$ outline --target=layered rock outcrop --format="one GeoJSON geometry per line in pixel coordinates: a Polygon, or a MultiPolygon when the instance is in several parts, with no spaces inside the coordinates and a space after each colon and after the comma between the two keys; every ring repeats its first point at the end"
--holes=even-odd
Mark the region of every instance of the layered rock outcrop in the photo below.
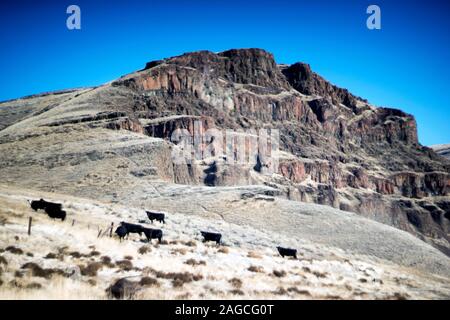
{"type": "MultiPolygon", "coordinates": [[[[271,54],[259,49],[231,50],[217,54],[206,51],[191,53],[168,59],[148,63],[143,71],[118,80],[113,85],[128,88],[140,94],[142,100],[133,107],[133,111],[144,110],[156,118],[162,115],[186,115],[181,117],[149,126],[152,135],[168,138],[175,127],[189,128],[192,116],[212,119],[207,127],[216,126],[223,129],[276,128],[280,130],[281,149],[290,156],[281,159],[277,176],[261,179],[267,184],[278,187],[287,198],[316,202],[360,213],[411,232],[448,240],[449,222],[445,215],[448,211],[450,168],[449,163],[418,143],[416,122],[413,116],[392,108],[377,108],[346,90],[333,85],[311,70],[309,65],[300,62],[289,66],[276,64],[271,54]],[[435,207],[421,206],[423,198],[435,207]],[[438,196],[441,202],[434,204],[438,196]]],[[[208,185],[221,185],[232,184],[242,180],[223,176],[218,172],[213,180],[203,176],[208,185]]],[[[224,171],[242,176],[242,170],[231,169],[224,171]]],[[[197,170],[196,174],[202,175],[203,170],[197,170]]],[[[201,183],[203,178],[192,179],[201,183]]]]}

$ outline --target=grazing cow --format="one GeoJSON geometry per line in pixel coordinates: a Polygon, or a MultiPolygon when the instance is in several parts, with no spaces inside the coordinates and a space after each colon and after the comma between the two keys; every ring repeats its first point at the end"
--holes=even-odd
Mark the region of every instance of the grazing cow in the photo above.
{"type": "Polygon", "coordinates": [[[213,241],[220,245],[222,235],[220,233],[216,233],[201,231],[201,235],[202,235],[204,239],[203,242],[209,241],[213,241]]]}
{"type": "Polygon", "coordinates": [[[151,221],[153,224],[153,220],[155,220],[157,221],[165,224],[165,214],[163,213],[156,212],[146,211],[146,213],[148,217],[151,221]]]}
{"type": "Polygon", "coordinates": [[[55,219],[60,219],[63,221],[65,220],[66,216],[66,211],[62,210],[60,206],[56,205],[48,205],[45,207],[45,211],[50,218],[55,219]]]}
{"type": "Polygon", "coordinates": [[[115,232],[119,237],[120,241],[122,241],[123,237],[124,239],[127,234],[128,234],[127,230],[124,226],[120,225],[115,231],[115,232]]]}
{"type": "Polygon", "coordinates": [[[62,205],[57,203],[54,203],[46,201],[41,198],[40,200],[34,200],[30,202],[30,204],[31,208],[35,211],[38,211],[39,209],[44,210],[49,206],[55,207],[59,207],[59,209],[62,209],[62,205]]]}
{"type": "Polygon", "coordinates": [[[158,239],[158,242],[161,243],[163,234],[162,230],[158,229],[143,228],[143,230],[142,230],[146,237],[149,243],[153,239],[158,239]]]}
{"type": "Polygon", "coordinates": [[[43,210],[45,209],[45,205],[46,201],[42,199],[38,200],[32,200],[30,203],[31,208],[35,211],[38,211],[39,209],[43,210]]]}
{"type": "Polygon", "coordinates": [[[285,256],[288,257],[295,257],[293,258],[297,259],[296,253],[297,255],[297,250],[295,249],[285,248],[281,247],[277,247],[277,249],[280,255],[284,258],[285,256]]]}
{"type": "Polygon", "coordinates": [[[123,222],[121,222],[120,225],[126,228],[127,237],[129,233],[138,233],[141,237],[144,228],[140,225],[123,222]]]}

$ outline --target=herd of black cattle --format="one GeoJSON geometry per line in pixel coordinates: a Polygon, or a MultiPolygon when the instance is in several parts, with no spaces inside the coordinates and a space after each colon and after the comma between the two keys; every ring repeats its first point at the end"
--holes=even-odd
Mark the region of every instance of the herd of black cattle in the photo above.
{"type": "MultiPolygon", "coordinates": [[[[140,225],[125,222],[121,222],[115,231],[121,242],[123,238],[128,238],[129,233],[138,233],[141,237],[143,233],[149,242],[153,239],[158,239],[159,243],[162,241],[163,233],[162,229],[157,229],[147,228],[140,225]]],[[[44,210],[51,219],[61,219],[63,222],[66,218],[66,211],[62,210],[62,204],[50,202],[49,202],[42,199],[30,201],[31,208],[35,211],[44,210]]],[[[216,233],[204,231],[200,231],[204,242],[209,241],[215,242],[220,245],[222,236],[220,233],[216,233]]],[[[146,211],[147,216],[152,223],[155,220],[161,223],[165,224],[165,213],[146,211]]],[[[297,260],[297,250],[293,249],[280,247],[278,245],[277,250],[282,257],[293,257],[297,260]]]]}

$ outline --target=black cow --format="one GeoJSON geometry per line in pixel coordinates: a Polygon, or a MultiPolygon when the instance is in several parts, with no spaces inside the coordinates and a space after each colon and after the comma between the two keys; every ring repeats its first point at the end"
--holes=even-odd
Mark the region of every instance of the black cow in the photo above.
{"type": "Polygon", "coordinates": [[[277,247],[277,249],[280,255],[284,258],[285,256],[288,257],[295,257],[293,258],[297,259],[296,253],[297,255],[297,250],[295,249],[285,248],[281,247],[277,247]]]}
{"type": "Polygon", "coordinates": [[[161,243],[163,234],[162,230],[159,229],[143,228],[143,230],[142,230],[146,237],[149,243],[153,239],[158,239],[158,242],[161,243]]]}
{"type": "Polygon", "coordinates": [[[146,211],[146,213],[148,217],[151,221],[153,224],[153,220],[155,220],[157,221],[165,224],[165,214],[163,213],[156,212],[146,211]]]}
{"type": "Polygon", "coordinates": [[[38,211],[39,209],[44,210],[45,208],[46,201],[42,199],[38,200],[32,200],[30,203],[31,208],[35,211],[38,211]]]}
{"type": "Polygon", "coordinates": [[[144,228],[140,225],[123,222],[121,222],[120,225],[124,227],[125,227],[127,236],[128,236],[129,233],[138,233],[141,237],[144,228]]]}
{"type": "Polygon", "coordinates": [[[209,241],[213,241],[220,245],[222,235],[219,233],[215,233],[211,232],[201,231],[201,235],[202,235],[204,239],[203,242],[209,241]]]}
{"type": "Polygon", "coordinates": [[[54,205],[48,205],[45,207],[45,211],[50,218],[56,219],[60,219],[63,221],[65,220],[66,216],[66,211],[62,210],[61,207],[62,206],[54,205]]]}
{"type": "Polygon", "coordinates": [[[42,198],[39,200],[34,200],[30,202],[30,204],[31,208],[35,211],[38,211],[39,209],[43,210],[47,209],[45,208],[51,206],[54,207],[59,207],[59,209],[62,209],[62,205],[58,203],[49,202],[44,200],[42,198]]]}
{"type": "Polygon", "coordinates": [[[119,237],[120,241],[122,241],[123,237],[124,239],[127,234],[128,234],[127,230],[124,226],[120,225],[116,230],[115,232],[119,237]]]}

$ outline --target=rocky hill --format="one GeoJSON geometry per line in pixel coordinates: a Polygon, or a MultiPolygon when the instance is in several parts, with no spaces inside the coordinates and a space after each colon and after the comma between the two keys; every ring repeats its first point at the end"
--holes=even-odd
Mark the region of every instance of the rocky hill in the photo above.
{"type": "MultiPolygon", "coordinates": [[[[149,63],[143,69],[101,86],[36,95],[6,102],[0,104],[0,174],[5,185],[141,207],[148,207],[191,215],[211,215],[221,219],[226,213],[235,224],[242,220],[254,227],[272,230],[293,237],[298,232],[311,241],[320,241],[322,232],[328,232],[326,215],[311,221],[310,233],[303,229],[300,222],[291,224],[298,211],[297,202],[310,202],[356,213],[376,221],[408,232],[448,254],[449,250],[450,200],[450,161],[418,143],[416,124],[413,116],[396,109],[375,107],[367,101],[331,84],[312,71],[308,64],[278,65],[270,53],[259,49],[242,49],[216,53],[201,51],[149,63]],[[241,130],[271,128],[280,129],[280,162],[277,174],[265,175],[258,166],[229,164],[221,154],[189,164],[174,164],[171,160],[172,152],[179,148],[170,138],[175,128],[195,129],[194,121],[200,121],[205,129],[212,128],[241,130]],[[248,215],[247,204],[252,201],[263,204],[264,223],[248,215]],[[275,199],[278,206],[269,204],[275,199]]],[[[335,244],[361,254],[372,252],[366,245],[356,245],[360,239],[351,239],[351,247],[346,242],[349,236],[336,232],[335,244]]],[[[396,253],[386,255],[378,252],[378,257],[394,261],[396,253]]],[[[346,221],[351,226],[355,219],[346,221]]]]}
{"type": "Polygon", "coordinates": [[[216,53],[201,51],[149,63],[143,69],[101,86],[32,96],[0,104],[0,173],[4,182],[19,186],[117,201],[143,200],[160,196],[157,185],[170,186],[174,184],[187,191],[193,184],[219,187],[252,185],[270,187],[270,194],[290,200],[322,204],[353,212],[411,233],[447,253],[449,245],[450,196],[450,162],[418,143],[415,117],[399,110],[372,106],[367,101],[331,84],[313,71],[308,64],[278,65],[271,54],[261,49],[242,49],[216,53]],[[172,163],[171,154],[176,145],[169,139],[175,128],[193,129],[195,121],[200,121],[204,128],[243,129],[275,128],[280,130],[280,161],[277,174],[265,175],[253,165],[234,165],[227,162],[221,154],[186,165],[172,163]]]}

